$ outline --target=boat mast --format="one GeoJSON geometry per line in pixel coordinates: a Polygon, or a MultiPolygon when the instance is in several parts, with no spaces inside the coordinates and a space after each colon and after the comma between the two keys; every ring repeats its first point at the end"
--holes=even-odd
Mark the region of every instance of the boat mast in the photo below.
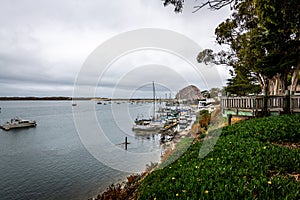
{"type": "Polygon", "coordinates": [[[155,89],[154,80],[153,82],[153,108],[154,106],[153,111],[153,119],[155,119],[155,89]]]}

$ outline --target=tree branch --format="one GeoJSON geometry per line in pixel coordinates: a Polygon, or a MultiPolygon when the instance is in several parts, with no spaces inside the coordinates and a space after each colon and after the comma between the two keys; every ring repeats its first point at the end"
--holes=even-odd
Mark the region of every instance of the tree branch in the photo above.
{"type": "Polygon", "coordinates": [[[197,6],[194,6],[195,10],[191,13],[196,13],[198,11],[202,8],[206,6],[207,6],[211,9],[214,10],[218,10],[224,7],[225,6],[229,5],[237,0],[209,0],[207,1],[201,5],[197,6]]]}
{"type": "MultiPolygon", "coordinates": [[[[194,13],[198,11],[202,8],[207,6],[211,9],[214,10],[218,10],[226,6],[231,4],[232,3],[240,1],[241,0],[207,0],[206,2],[202,3],[202,5],[193,6],[195,10],[191,12],[194,13]]],[[[181,12],[182,12],[184,4],[184,0],[163,0],[163,5],[166,6],[170,5],[170,4],[174,6],[174,12],[178,13],[181,12]]],[[[198,0],[194,0],[196,1],[198,0]]]]}

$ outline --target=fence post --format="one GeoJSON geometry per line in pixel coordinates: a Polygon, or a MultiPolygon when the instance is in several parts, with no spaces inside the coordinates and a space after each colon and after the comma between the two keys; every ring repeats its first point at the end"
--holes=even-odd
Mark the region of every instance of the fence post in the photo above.
{"type": "Polygon", "coordinates": [[[231,125],[232,114],[228,114],[228,126],[232,126],[231,125]]]}
{"type": "Polygon", "coordinates": [[[290,114],[291,113],[290,110],[291,112],[290,104],[291,99],[290,101],[290,99],[291,95],[290,97],[290,92],[291,91],[287,90],[285,92],[286,97],[285,95],[285,112],[286,114],[290,114]]]}
{"type": "Polygon", "coordinates": [[[268,107],[268,100],[267,91],[264,91],[263,102],[263,115],[266,116],[267,115],[268,107]]]}

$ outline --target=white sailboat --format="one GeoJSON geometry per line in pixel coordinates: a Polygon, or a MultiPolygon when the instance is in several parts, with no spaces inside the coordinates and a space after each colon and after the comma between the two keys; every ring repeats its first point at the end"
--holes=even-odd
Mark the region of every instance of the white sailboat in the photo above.
{"type": "Polygon", "coordinates": [[[156,120],[155,117],[156,112],[155,109],[155,87],[154,80],[152,84],[153,88],[153,118],[143,119],[136,119],[132,129],[135,131],[157,131],[161,130],[164,126],[164,122],[163,124],[162,120],[156,120]]]}

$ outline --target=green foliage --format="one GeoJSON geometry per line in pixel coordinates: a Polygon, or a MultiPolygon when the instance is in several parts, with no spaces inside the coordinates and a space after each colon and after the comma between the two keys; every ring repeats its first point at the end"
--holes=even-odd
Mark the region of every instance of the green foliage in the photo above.
{"type": "Polygon", "coordinates": [[[215,33],[219,44],[225,44],[230,46],[230,51],[226,53],[221,53],[227,58],[223,58],[226,62],[221,62],[221,64],[228,64],[232,66],[239,77],[243,72],[246,77],[255,76],[262,86],[268,86],[267,81],[271,81],[274,76],[279,75],[281,83],[281,90],[284,91],[287,87],[287,76],[294,71],[295,67],[299,64],[300,60],[299,20],[300,18],[299,14],[300,6],[299,1],[291,0],[285,1],[284,3],[280,0],[244,0],[235,6],[236,9],[231,18],[220,24],[216,29],[215,33]]]}
{"type": "Polygon", "coordinates": [[[227,85],[225,89],[226,92],[228,92],[232,94],[236,94],[240,96],[244,96],[248,94],[257,94],[261,92],[261,88],[260,87],[250,75],[249,74],[248,76],[249,72],[245,72],[236,70],[237,74],[231,79],[228,79],[227,85]]]}
{"type": "Polygon", "coordinates": [[[200,117],[203,117],[209,114],[208,110],[201,110],[200,113],[200,117]]]}
{"type": "Polygon", "coordinates": [[[225,95],[225,88],[212,88],[209,90],[209,94],[211,98],[215,98],[218,97],[219,93],[223,96],[225,95]]]}
{"type": "Polygon", "coordinates": [[[200,113],[199,119],[199,123],[200,127],[204,129],[206,131],[207,128],[210,123],[211,119],[211,116],[208,110],[201,110],[200,113]]]}
{"type": "Polygon", "coordinates": [[[180,142],[176,144],[176,148],[172,154],[173,155],[171,155],[159,165],[158,169],[163,169],[161,168],[167,167],[172,163],[174,162],[181,156],[185,153],[193,141],[193,140],[194,139],[186,137],[188,138],[183,138],[180,142]]]}
{"type": "Polygon", "coordinates": [[[300,116],[282,116],[257,119],[239,123],[223,129],[222,134],[213,150],[203,159],[199,159],[199,153],[202,143],[197,142],[191,145],[187,151],[179,159],[163,169],[157,170],[152,173],[144,179],[141,185],[138,189],[138,198],[141,199],[300,199],[300,184],[289,174],[300,173],[300,150],[287,148],[270,142],[300,142],[300,116]]]}
{"type": "Polygon", "coordinates": [[[284,115],[279,117],[273,116],[265,118],[260,118],[254,119],[237,124],[233,126],[225,127],[223,128],[222,133],[223,136],[230,135],[234,135],[237,137],[247,138],[250,137],[265,142],[300,142],[300,116],[296,115],[284,115]]]}

